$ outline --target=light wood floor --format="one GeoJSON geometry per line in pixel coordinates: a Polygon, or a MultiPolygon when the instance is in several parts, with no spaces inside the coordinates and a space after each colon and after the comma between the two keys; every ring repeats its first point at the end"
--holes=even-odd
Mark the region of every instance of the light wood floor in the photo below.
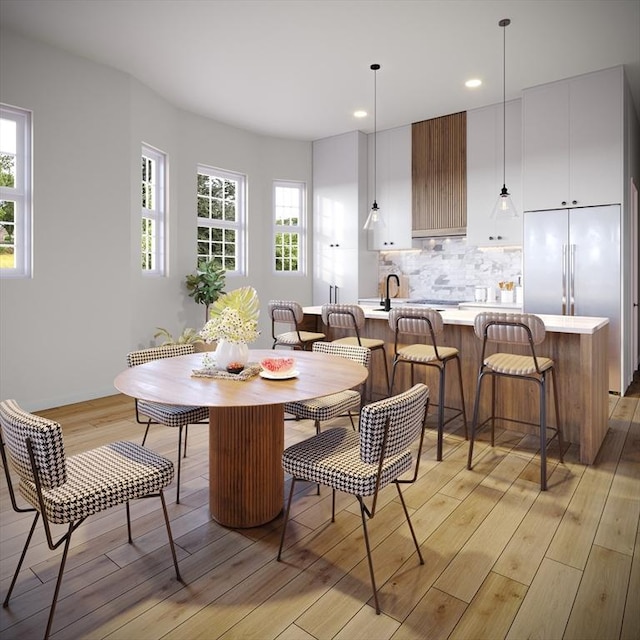
{"type": "MultiPolygon", "coordinates": [[[[134,545],[127,544],[124,510],[120,507],[90,519],[75,533],[53,628],[53,638],[153,639],[158,638],[353,639],[501,638],[640,639],[640,398],[610,396],[610,429],[594,466],[580,466],[575,446],[568,447],[563,465],[557,464],[557,443],[550,447],[549,492],[539,492],[539,467],[533,439],[502,431],[494,450],[481,440],[473,472],[465,469],[467,446],[459,431],[446,434],[444,461],[436,463],[434,433],[429,432],[418,482],[404,491],[426,562],[419,566],[394,488],[385,489],[379,509],[370,526],[382,613],[375,616],[357,503],[346,496],[339,497],[336,523],[330,524],[330,491],[302,486],[291,509],[294,516],[282,562],[275,562],[282,519],[255,530],[227,530],[211,521],[208,512],[207,426],[192,426],[189,433],[189,453],[183,464],[182,503],[176,506],[174,485],[168,488],[169,511],[186,587],[176,581],[157,499],[133,503],[134,545]]],[[[0,637],[26,640],[43,636],[60,553],[49,552],[39,527],[8,609],[1,609],[0,637]]],[[[119,438],[140,441],[143,429],[133,421],[133,400],[116,396],[42,412],[62,423],[69,455],[119,438]]],[[[11,511],[3,474],[0,489],[0,594],[4,597],[31,519],[11,511]]],[[[156,426],[148,445],[176,460],[177,431],[156,426]]],[[[311,435],[311,423],[286,422],[287,444],[311,435]]]]}

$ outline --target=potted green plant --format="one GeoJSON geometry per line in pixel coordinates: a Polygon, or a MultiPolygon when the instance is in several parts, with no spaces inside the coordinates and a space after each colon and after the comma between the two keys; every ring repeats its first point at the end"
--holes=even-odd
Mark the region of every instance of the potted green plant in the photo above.
{"type": "Polygon", "coordinates": [[[196,303],[205,305],[205,323],[209,318],[209,307],[224,293],[225,279],[225,270],[218,263],[213,260],[199,262],[197,270],[193,273],[186,276],[186,286],[188,291],[188,295],[193,298],[196,303]]]}

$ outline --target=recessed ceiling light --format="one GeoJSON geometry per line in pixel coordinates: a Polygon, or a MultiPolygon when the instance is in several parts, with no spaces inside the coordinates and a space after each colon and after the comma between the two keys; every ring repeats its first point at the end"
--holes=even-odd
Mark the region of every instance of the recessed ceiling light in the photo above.
{"type": "Polygon", "coordinates": [[[476,88],[480,86],[481,86],[482,82],[480,79],[475,78],[473,79],[468,80],[465,82],[465,86],[469,88],[476,88]]]}
{"type": "Polygon", "coordinates": [[[357,118],[363,118],[367,116],[368,115],[366,111],[362,110],[357,110],[352,114],[357,118]]]}

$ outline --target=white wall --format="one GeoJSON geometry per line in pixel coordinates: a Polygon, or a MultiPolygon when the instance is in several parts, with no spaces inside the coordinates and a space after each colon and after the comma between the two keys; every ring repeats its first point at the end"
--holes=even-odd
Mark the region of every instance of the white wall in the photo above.
{"type": "MultiPolygon", "coordinates": [[[[116,393],[112,380],[125,366],[125,354],[131,349],[152,345],[155,328],[160,325],[177,334],[186,326],[199,328],[204,320],[204,309],[185,294],[184,276],[195,268],[195,206],[196,164],[203,163],[248,174],[249,192],[249,277],[227,280],[227,290],[247,283],[257,288],[264,309],[270,297],[292,297],[307,305],[311,300],[310,277],[295,278],[272,275],[270,251],[272,183],[274,179],[302,180],[311,188],[311,144],[259,136],[181,111],[126,74],[4,31],[0,37],[0,101],[33,110],[34,144],[34,270],[32,279],[0,280],[0,398],[14,398],[27,410],[37,410],[116,393]],[[169,274],[167,278],[142,277],[139,267],[139,187],[140,148],[143,141],[169,154],[169,274]]],[[[263,312],[261,320],[263,335],[256,346],[270,346],[270,327],[263,312]]]]}

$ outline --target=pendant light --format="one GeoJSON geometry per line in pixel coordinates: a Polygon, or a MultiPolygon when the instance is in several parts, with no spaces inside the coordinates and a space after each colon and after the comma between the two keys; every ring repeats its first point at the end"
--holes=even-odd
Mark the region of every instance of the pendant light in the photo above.
{"type": "Polygon", "coordinates": [[[506,186],[506,27],[511,23],[510,19],[506,18],[499,21],[499,26],[503,28],[503,186],[492,213],[492,218],[517,218],[518,214],[510,195],[506,186]]]}
{"type": "Polygon", "coordinates": [[[384,222],[380,214],[380,210],[377,203],[376,196],[377,160],[377,134],[376,111],[376,104],[377,88],[376,86],[377,72],[380,68],[380,64],[372,64],[370,67],[374,74],[374,110],[373,108],[374,121],[373,144],[374,144],[373,161],[373,203],[370,211],[364,226],[364,230],[375,230],[385,227],[384,222]]]}

